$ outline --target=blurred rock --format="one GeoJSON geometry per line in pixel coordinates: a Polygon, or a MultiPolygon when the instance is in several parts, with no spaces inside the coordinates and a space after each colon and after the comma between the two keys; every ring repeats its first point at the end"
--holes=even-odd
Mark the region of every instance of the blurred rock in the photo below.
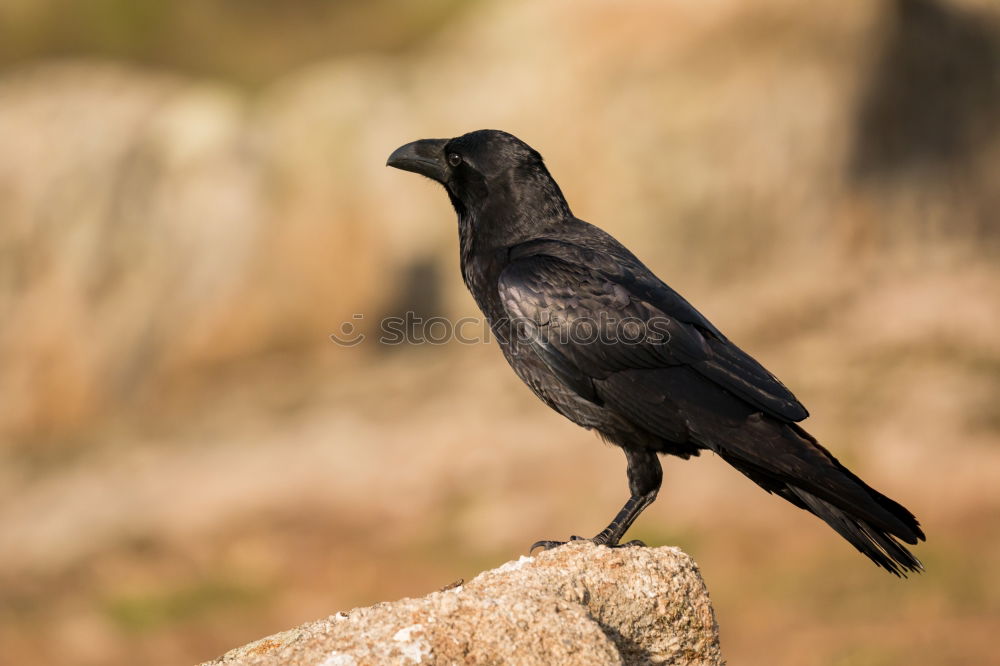
{"type": "Polygon", "coordinates": [[[381,315],[411,309],[454,316],[478,315],[458,277],[454,215],[437,185],[385,169],[385,156],[404,141],[489,127],[510,130],[541,150],[577,214],[613,232],[669,282],[684,292],[792,272],[879,238],[879,230],[900,229],[898,236],[926,238],[924,226],[942,231],[930,240],[978,241],[996,226],[997,178],[995,28],[941,0],[896,0],[884,17],[878,3],[819,2],[805,8],[789,0],[707,3],[577,1],[568,13],[562,3],[477,2],[406,53],[341,57],[297,69],[252,93],[230,85],[93,61],[39,63],[3,72],[0,82],[0,448],[12,441],[71,441],[116,415],[138,414],[143,424],[180,402],[179,416],[201,401],[192,395],[205,378],[236,377],[260,358],[331,372],[361,359],[375,344],[344,350],[327,339],[347,321],[373,332],[381,315]],[[927,21],[903,20],[912,6],[963,19],[949,21],[951,40],[969,41],[950,67],[968,70],[961,98],[939,105],[962,113],[919,114],[925,59],[901,58],[909,77],[897,78],[901,56],[936,33],[927,21]],[[963,140],[961,167],[926,154],[934,168],[897,169],[894,153],[875,170],[892,178],[860,179],[851,175],[856,148],[891,138],[882,127],[906,129],[894,145],[911,147],[914,132],[976,118],[976,140],[963,140]]]}
{"type": "Polygon", "coordinates": [[[339,666],[374,664],[573,664],[631,664],[722,665],[717,627],[708,593],[697,567],[687,555],[675,548],[644,548],[610,549],[581,542],[509,562],[462,585],[417,599],[406,599],[353,610],[262,639],[232,651],[204,666],[228,664],[339,666]]]}
{"type": "Polygon", "coordinates": [[[383,272],[382,226],[364,211],[375,197],[355,186],[365,178],[344,175],[355,155],[385,152],[343,143],[324,154],[320,136],[357,138],[348,117],[311,112],[326,125],[322,134],[304,120],[315,105],[291,114],[276,100],[274,113],[251,116],[249,100],[225,85],[192,81],[101,63],[60,63],[27,68],[0,80],[0,258],[0,393],[6,397],[0,412],[0,432],[18,437],[73,432],[109,410],[128,410],[137,401],[162,402],[165,388],[208,366],[278,350],[324,348],[335,325],[377,302],[386,288],[376,277],[383,272]],[[281,129],[292,126],[314,134],[314,142],[296,140],[281,129]]]}
{"type": "Polygon", "coordinates": [[[995,5],[990,10],[947,0],[891,0],[882,22],[881,33],[875,44],[876,54],[860,96],[849,172],[850,178],[864,189],[878,208],[868,233],[892,241],[962,237],[995,242],[1000,238],[1000,219],[996,212],[1000,203],[1000,186],[995,167],[1000,158],[1000,18],[995,5]]]}
{"type": "Polygon", "coordinates": [[[0,309],[4,315],[0,338],[0,392],[7,397],[0,424],[16,431],[42,427],[57,431],[74,427],[105,405],[126,403],[149,379],[204,345],[204,338],[231,313],[265,217],[259,185],[259,163],[247,158],[240,99],[229,89],[98,63],[63,63],[25,69],[0,81],[0,191],[0,251],[6,259],[0,266],[0,309]]]}
{"type": "Polygon", "coordinates": [[[1000,26],[992,15],[941,0],[893,0],[885,21],[884,36],[878,43],[879,51],[858,110],[857,133],[852,166],[858,179],[874,178],[882,174],[922,168],[943,172],[972,157],[1000,128],[1000,26]]]}

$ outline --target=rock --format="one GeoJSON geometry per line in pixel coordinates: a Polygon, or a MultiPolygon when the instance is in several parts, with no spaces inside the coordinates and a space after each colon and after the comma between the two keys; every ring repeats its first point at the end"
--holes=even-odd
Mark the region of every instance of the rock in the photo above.
{"type": "Polygon", "coordinates": [[[722,665],[717,626],[706,586],[693,560],[679,549],[669,547],[608,549],[584,541],[513,561],[483,573],[468,583],[415,599],[405,599],[344,612],[253,642],[202,666],[230,664],[269,665],[360,666],[367,664],[669,664],[722,665]]]}

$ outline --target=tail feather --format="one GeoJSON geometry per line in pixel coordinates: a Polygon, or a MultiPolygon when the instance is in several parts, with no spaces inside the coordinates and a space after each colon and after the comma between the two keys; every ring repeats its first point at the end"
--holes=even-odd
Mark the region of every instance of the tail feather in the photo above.
{"type": "Polygon", "coordinates": [[[898,576],[906,577],[906,572],[923,572],[923,564],[890,534],[846,513],[837,507],[801,489],[790,486],[789,490],[797,496],[806,506],[809,511],[823,520],[860,552],[869,558],[877,565],[898,576]]]}
{"type": "Polygon", "coordinates": [[[893,517],[892,526],[883,528],[908,544],[915,545],[920,541],[925,540],[925,535],[914,515],[902,505],[874,489],[838,461],[828,450],[823,447],[810,435],[798,425],[790,426],[796,434],[817,449],[823,452],[833,466],[845,477],[864,490],[867,495],[885,512],[893,517]]]}
{"type": "Polygon", "coordinates": [[[758,417],[750,422],[725,444],[711,447],[724,459],[763,488],[816,515],[877,565],[896,575],[905,577],[907,572],[921,572],[924,566],[899,541],[914,545],[925,538],[917,520],[905,507],[876,491],[845,467],[812,437],[798,426],[758,417]]]}

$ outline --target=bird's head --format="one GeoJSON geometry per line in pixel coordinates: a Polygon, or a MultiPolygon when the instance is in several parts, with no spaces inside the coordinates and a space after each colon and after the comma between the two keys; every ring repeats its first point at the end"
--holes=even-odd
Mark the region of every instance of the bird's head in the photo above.
{"type": "Polygon", "coordinates": [[[545,167],[540,154],[515,136],[499,130],[478,130],[452,139],[423,139],[406,144],[393,151],[387,162],[388,166],[421,174],[443,184],[460,218],[471,212],[478,216],[485,212],[494,212],[509,220],[511,211],[534,209],[538,214],[569,215],[569,210],[559,189],[545,167]]]}

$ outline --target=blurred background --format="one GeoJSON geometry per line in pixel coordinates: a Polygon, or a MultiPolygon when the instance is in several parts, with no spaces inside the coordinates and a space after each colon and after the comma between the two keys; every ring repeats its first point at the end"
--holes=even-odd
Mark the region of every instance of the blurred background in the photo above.
{"type": "Polygon", "coordinates": [[[577,214],[610,231],[793,389],[814,414],[805,425],[861,476],[917,513],[930,539],[916,550],[928,573],[902,582],[874,568],[821,522],[765,493],[710,454],[689,462],[666,459],[664,491],[631,534],[650,543],[679,545],[698,560],[713,598],[730,663],[783,665],[982,664],[995,660],[1000,594],[1000,9],[994,0],[671,0],[426,0],[87,0],[0,0],[0,662],[14,664],[184,664],[209,659],[238,644],[353,606],[422,594],[520,555],[537,539],[597,533],[627,496],[624,455],[540,405],[489,344],[381,346],[374,341],[380,317],[405,312],[454,318],[478,314],[459,277],[454,215],[437,185],[383,166],[388,153],[403,142],[490,127],[512,131],[542,152],[577,214]],[[352,348],[330,342],[345,321],[370,337],[352,348]]]}

